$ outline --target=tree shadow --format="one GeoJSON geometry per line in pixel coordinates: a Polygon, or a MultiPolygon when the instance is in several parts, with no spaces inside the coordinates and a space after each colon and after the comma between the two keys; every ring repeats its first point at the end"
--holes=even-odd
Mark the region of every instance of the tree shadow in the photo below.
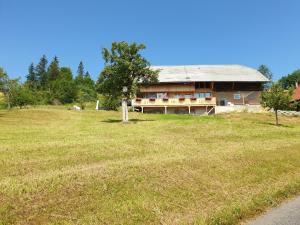
{"type": "MultiPolygon", "coordinates": [[[[144,122],[154,121],[155,120],[143,119],[129,119],[129,123],[133,123],[144,122]]],[[[100,122],[109,123],[122,123],[122,120],[118,119],[106,119],[108,120],[103,120],[100,122]]]]}
{"type": "Polygon", "coordinates": [[[296,127],[292,125],[280,124],[276,125],[275,123],[269,122],[261,122],[261,124],[263,124],[276,127],[282,127],[289,128],[293,128],[296,127]]]}

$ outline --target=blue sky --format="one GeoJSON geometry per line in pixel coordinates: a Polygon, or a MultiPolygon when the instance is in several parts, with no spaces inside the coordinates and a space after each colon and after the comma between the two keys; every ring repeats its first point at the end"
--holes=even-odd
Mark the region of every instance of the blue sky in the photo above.
{"type": "Polygon", "coordinates": [[[55,55],[59,57],[61,66],[70,66],[75,74],[80,59],[84,62],[85,67],[92,75],[95,80],[103,67],[103,61],[101,57],[101,48],[110,46],[112,41],[144,42],[147,47],[144,54],[153,65],[208,64],[244,64],[255,68],[262,64],[268,65],[273,72],[276,79],[293,71],[300,68],[300,21],[299,17],[300,5],[300,0],[163,0],[129,0],[125,1],[77,0],[0,0],[0,65],[13,77],[26,75],[28,66],[32,62],[37,63],[42,54],[46,54],[49,60],[55,55]]]}

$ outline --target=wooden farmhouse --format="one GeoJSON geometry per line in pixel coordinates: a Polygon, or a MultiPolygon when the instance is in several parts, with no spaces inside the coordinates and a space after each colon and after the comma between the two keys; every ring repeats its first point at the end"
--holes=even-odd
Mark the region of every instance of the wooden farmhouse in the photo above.
{"type": "Polygon", "coordinates": [[[158,83],[147,86],[142,86],[139,91],[135,99],[132,100],[132,106],[137,110],[143,112],[152,112],[190,114],[194,114],[213,113],[216,106],[255,105],[260,105],[260,95],[263,88],[263,84],[269,81],[266,77],[256,70],[245,66],[237,65],[192,65],[188,66],[153,66],[152,69],[159,70],[158,83]]]}

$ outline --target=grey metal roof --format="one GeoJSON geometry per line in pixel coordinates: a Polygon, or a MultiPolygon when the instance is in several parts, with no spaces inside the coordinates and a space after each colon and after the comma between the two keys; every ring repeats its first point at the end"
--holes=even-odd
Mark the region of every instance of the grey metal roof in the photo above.
{"type": "Polygon", "coordinates": [[[240,65],[183,65],[181,66],[151,66],[151,68],[156,70],[160,70],[158,78],[159,82],[188,82],[201,81],[230,82],[265,82],[269,81],[265,76],[255,69],[240,65]]]}

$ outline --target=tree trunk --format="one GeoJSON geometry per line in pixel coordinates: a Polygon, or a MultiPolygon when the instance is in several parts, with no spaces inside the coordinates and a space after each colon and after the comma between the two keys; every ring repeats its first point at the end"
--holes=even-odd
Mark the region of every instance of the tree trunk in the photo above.
{"type": "Polygon", "coordinates": [[[275,110],[276,124],[277,127],[279,125],[278,120],[278,110],[275,110]]]}
{"type": "Polygon", "coordinates": [[[129,122],[128,121],[128,113],[127,100],[128,99],[124,98],[122,100],[122,121],[125,123],[129,122]]]}

